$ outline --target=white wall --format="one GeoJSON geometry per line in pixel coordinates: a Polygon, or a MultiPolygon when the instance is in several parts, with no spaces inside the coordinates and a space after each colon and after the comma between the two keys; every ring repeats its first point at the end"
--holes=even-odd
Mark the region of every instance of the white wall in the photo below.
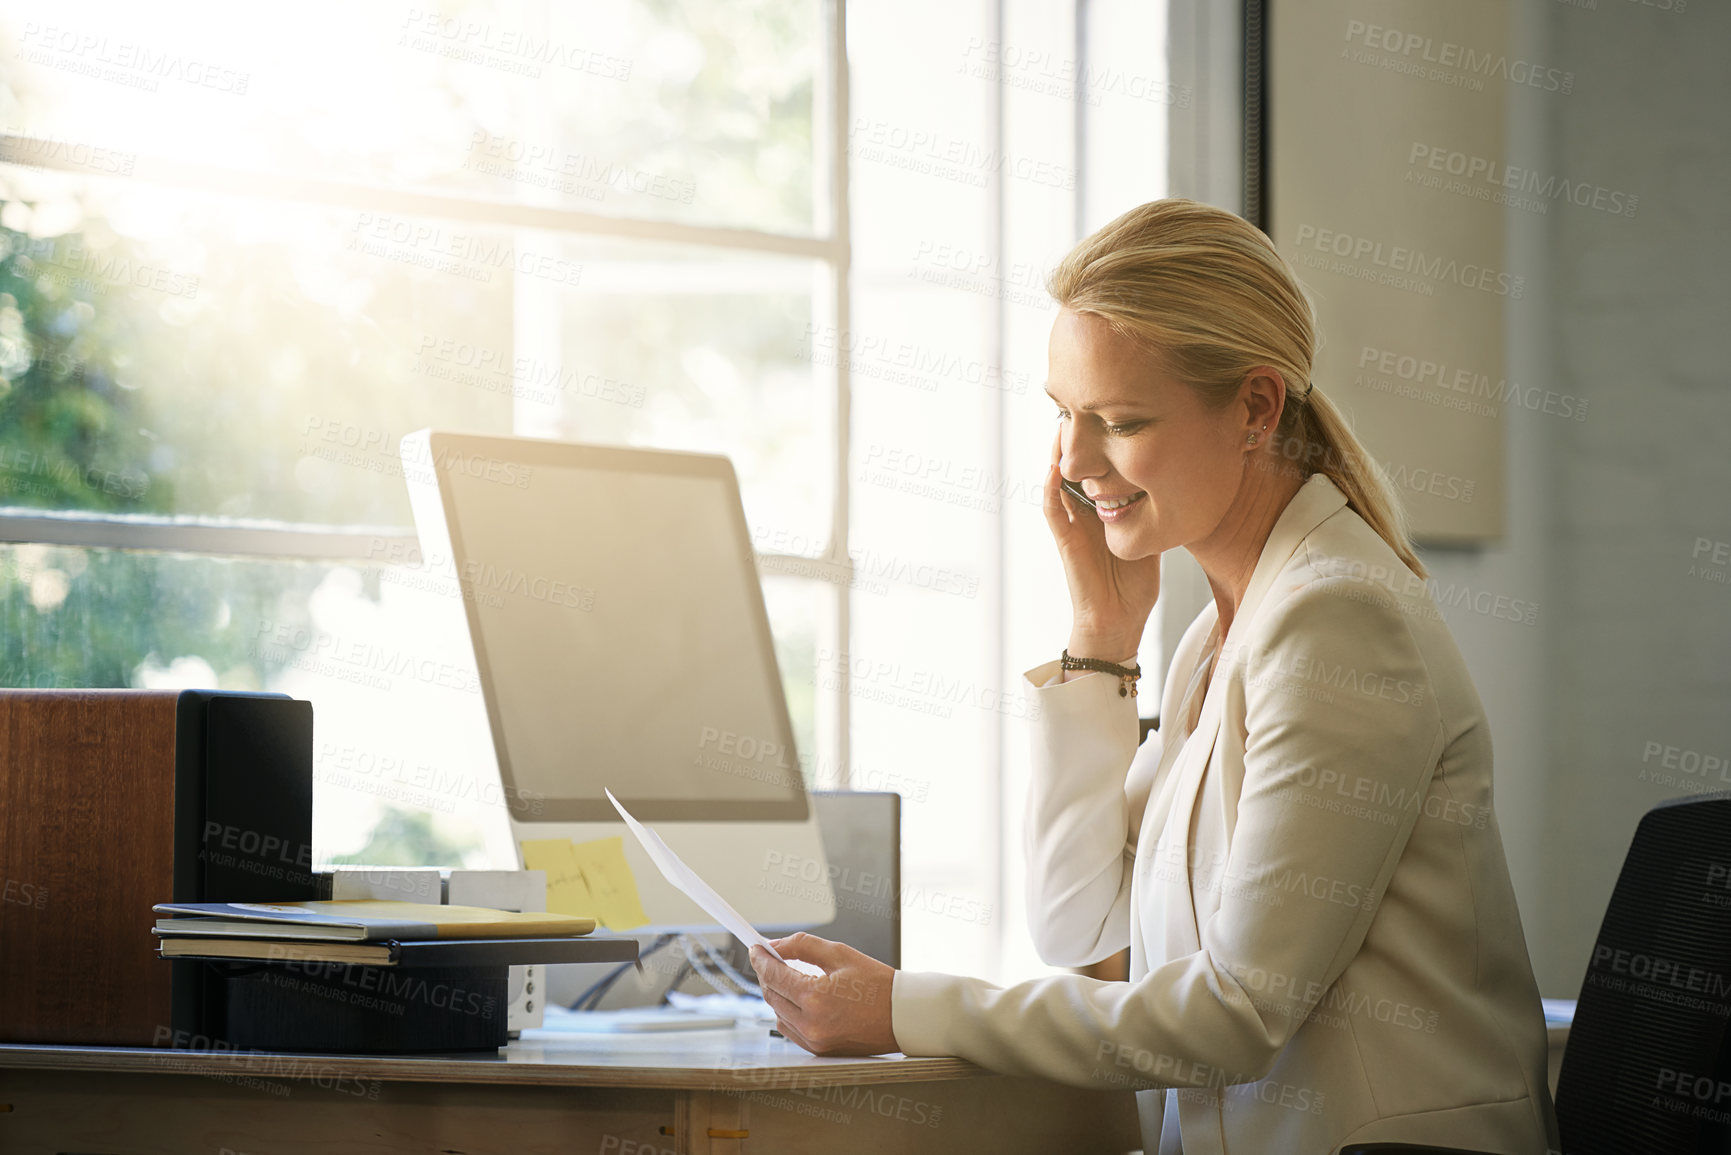
{"type": "Polygon", "coordinates": [[[1707,758],[1731,759],[1731,584],[1696,573],[1731,536],[1731,372],[1722,350],[1731,311],[1731,153],[1724,116],[1731,107],[1731,9],[1691,1],[1683,11],[1629,0],[1597,0],[1596,9],[1562,3],[1520,4],[1516,52],[1575,73],[1573,92],[1514,104],[1508,161],[1640,198],[1632,217],[1554,201],[1547,213],[1509,212],[1509,265],[1531,271],[1532,291],[1509,308],[1510,377],[1589,400],[1585,421],[1515,411],[1508,417],[1508,533],[1504,545],[1479,551],[1427,553],[1437,578],[1538,601],[1537,625],[1530,627],[1468,612],[1449,615],[1495,727],[1499,814],[1540,987],[1548,997],[1576,996],[1606,903],[1639,816],[1656,804],[1701,789],[1731,789],[1731,774],[1684,772],[1707,758]]]}

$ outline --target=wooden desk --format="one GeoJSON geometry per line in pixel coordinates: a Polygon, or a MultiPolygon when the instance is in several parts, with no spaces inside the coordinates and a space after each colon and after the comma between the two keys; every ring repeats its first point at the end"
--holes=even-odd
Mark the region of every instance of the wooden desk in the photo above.
{"type": "Polygon", "coordinates": [[[532,1031],[494,1056],[368,1057],[0,1044],[0,1151],[15,1155],[75,1152],[97,1155],[453,1155],[571,1153],[602,1155],[762,1154],[787,1152],[1040,1153],[1124,1152],[1139,1146],[1133,1097],[1125,1092],[1078,1090],[1039,1080],[998,1076],[956,1059],[820,1059],[758,1027],[645,1035],[587,1035],[532,1031]]]}

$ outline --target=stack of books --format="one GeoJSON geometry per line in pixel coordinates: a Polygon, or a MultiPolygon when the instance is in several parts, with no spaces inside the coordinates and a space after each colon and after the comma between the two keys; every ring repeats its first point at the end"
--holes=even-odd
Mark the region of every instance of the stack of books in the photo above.
{"type": "Polygon", "coordinates": [[[637,945],[629,940],[597,940],[576,952],[556,950],[557,943],[575,944],[596,929],[594,919],[554,913],[523,913],[475,907],[368,900],[330,900],[270,903],[165,903],[152,908],[160,916],[154,927],[160,957],[276,962],[323,962],[360,965],[503,966],[535,961],[607,961],[608,956],[635,959],[637,945]],[[526,947],[532,954],[553,957],[526,958],[526,947]],[[617,943],[611,951],[602,942],[617,943]]]}

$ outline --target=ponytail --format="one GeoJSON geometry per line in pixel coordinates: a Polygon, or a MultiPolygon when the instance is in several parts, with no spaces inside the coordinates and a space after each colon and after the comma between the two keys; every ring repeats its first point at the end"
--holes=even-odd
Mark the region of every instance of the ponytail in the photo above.
{"type": "Polygon", "coordinates": [[[1429,575],[1412,547],[1403,510],[1382,473],[1351,429],[1344,416],[1327,395],[1311,386],[1300,401],[1288,390],[1288,403],[1279,425],[1283,431],[1291,427],[1306,456],[1314,459],[1312,472],[1325,473],[1347,499],[1349,505],[1391,548],[1407,567],[1422,579],[1429,575]]]}

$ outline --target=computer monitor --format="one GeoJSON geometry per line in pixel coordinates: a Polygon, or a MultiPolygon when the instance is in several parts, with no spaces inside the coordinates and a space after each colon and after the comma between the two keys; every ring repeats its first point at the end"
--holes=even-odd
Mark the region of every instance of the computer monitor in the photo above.
{"type": "Polygon", "coordinates": [[[727,457],[423,430],[403,438],[401,451],[424,562],[450,575],[459,587],[515,841],[567,837],[579,842],[621,834],[652,931],[710,928],[713,920],[666,882],[626,830],[603,792],[608,788],[746,917],[768,931],[825,925],[836,913],[821,838],[804,786],[737,480],[727,457]]]}

